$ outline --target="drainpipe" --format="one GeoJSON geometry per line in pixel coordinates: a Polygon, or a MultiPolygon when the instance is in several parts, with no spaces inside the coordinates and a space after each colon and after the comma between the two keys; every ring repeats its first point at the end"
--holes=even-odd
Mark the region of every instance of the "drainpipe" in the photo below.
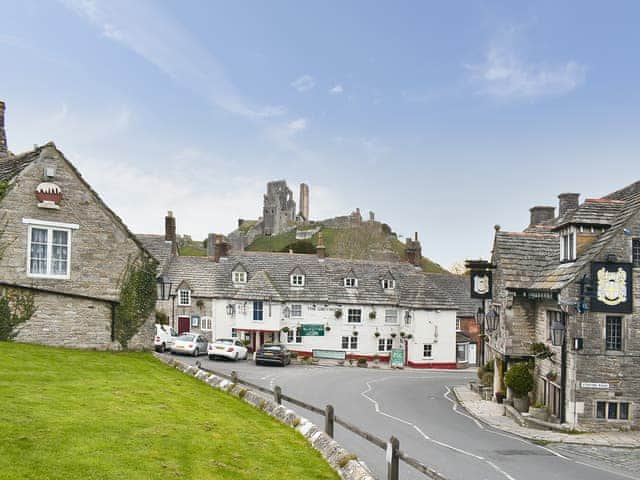
{"type": "Polygon", "coordinates": [[[567,381],[566,377],[567,371],[567,357],[566,338],[567,336],[565,332],[561,349],[561,395],[560,416],[560,420],[561,424],[566,423],[566,395],[567,381]]]}

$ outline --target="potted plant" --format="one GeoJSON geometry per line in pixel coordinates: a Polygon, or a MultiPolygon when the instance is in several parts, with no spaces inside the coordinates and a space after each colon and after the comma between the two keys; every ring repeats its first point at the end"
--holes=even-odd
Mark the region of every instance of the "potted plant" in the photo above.
{"type": "Polygon", "coordinates": [[[379,335],[381,335],[379,331],[375,331],[374,334],[374,336],[377,338],[381,336],[379,335]]]}
{"type": "Polygon", "coordinates": [[[337,309],[336,311],[335,309],[334,315],[336,319],[340,319],[342,316],[342,311],[341,309],[337,309]]]}
{"type": "Polygon", "coordinates": [[[400,337],[404,338],[406,335],[407,334],[403,331],[400,332],[400,337]]]}
{"type": "Polygon", "coordinates": [[[410,332],[407,336],[407,339],[412,339],[413,337],[413,336],[410,332]]]}
{"type": "Polygon", "coordinates": [[[331,329],[332,328],[328,325],[325,326],[325,331],[329,332],[331,329]]]}
{"type": "Polygon", "coordinates": [[[534,389],[534,379],[526,362],[514,364],[506,373],[505,376],[505,385],[513,391],[514,397],[514,407],[521,412],[528,412],[529,406],[529,401],[528,394],[534,389]]]}
{"type": "Polygon", "coordinates": [[[369,312],[369,318],[370,320],[374,320],[376,317],[376,312],[377,311],[373,310],[369,312]]]}
{"type": "Polygon", "coordinates": [[[357,366],[361,368],[367,368],[368,366],[368,364],[366,358],[358,358],[357,362],[357,366]]]}
{"type": "Polygon", "coordinates": [[[537,401],[533,405],[529,407],[529,414],[533,417],[542,420],[547,420],[546,409],[544,405],[541,402],[537,401]]]}
{"type": "Polygon", "coordinates": [[[281,331],[285,333],[289,332],[289,330],[290,330],[288,326],[285,326],[281,328],[281,331]]]}

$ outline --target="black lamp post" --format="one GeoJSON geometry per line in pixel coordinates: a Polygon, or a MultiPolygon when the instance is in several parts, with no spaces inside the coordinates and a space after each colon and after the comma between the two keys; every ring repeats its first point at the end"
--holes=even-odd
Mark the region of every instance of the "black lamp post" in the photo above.
{"type": "Polygon", "coordinates": [[[566,386],[566,328],[566,321],[562,322],[555,320],[551,326],[551,339],[554,346],[561,346],[561,393],[560,398],[561,402],[560,409],[560,422],[565,424],[566,418],[565,398],[566,386]]]}
{"type": "Polygon", "coordinates": [[[172,284],[169,278],[166,274],[162,274],[156,279],[157,285],[157,296],[158,300],[168,300],[170,297],[172,284]]]}

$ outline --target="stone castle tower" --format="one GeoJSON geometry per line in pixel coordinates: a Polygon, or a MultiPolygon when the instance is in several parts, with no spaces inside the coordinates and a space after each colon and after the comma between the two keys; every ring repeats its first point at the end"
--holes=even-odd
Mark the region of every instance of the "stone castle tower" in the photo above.
{"type": "Polygon", "coordinates": [[[280,180],[267,183],[267,192],[264,196],[263,213],[263,233],[267,235],[276,235],[287,230],[288,225],[296,221],[296,203],[293,199],[293,193],[288,187],[285,180],[280,180]]]}
{"type": "Polygon", "coordinates": [[[301,222],[309,222],[309,186],[304,183],[300,183],[299,204],[299,209],[300,207],[299,215],[301,222]]]}

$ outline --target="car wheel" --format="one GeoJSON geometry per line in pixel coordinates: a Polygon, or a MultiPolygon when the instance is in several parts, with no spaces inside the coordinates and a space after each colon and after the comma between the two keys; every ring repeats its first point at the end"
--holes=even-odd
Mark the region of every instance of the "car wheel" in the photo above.
{"type": "Polygon", "coordinates": [[[160,347],[160,353],[165,353],[166,349],[166,345],[163,343],[160,347]]]}
{"type": "Polygon", "coordinates": [[[213,361],[214,359],[215,361],[215,356],[211,355],[208,356],[209,360],[213,361]]]}
{"type": "Polygon", "coordinates": [[[196,350],[195,348],[193,355],[194,357],[198,357],[199,355],[199,350],[196,346],[196,350]]]}

